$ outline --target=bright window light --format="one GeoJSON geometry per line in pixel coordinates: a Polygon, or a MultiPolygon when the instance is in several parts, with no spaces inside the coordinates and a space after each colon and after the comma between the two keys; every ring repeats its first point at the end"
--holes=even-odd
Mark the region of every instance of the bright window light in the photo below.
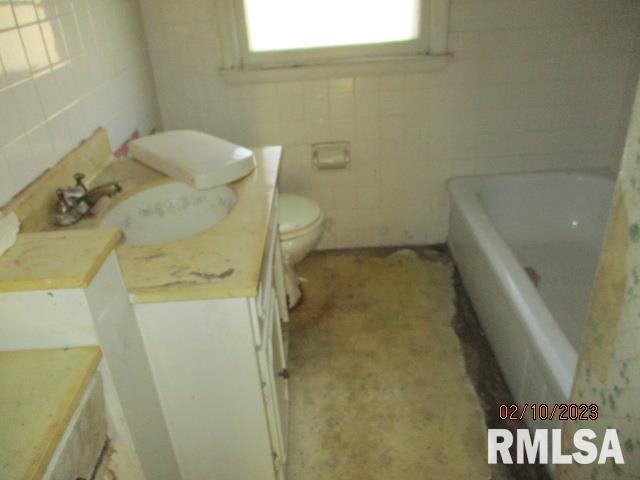
{"type": "Polygon", "coordinates": [[[419,37],[420,29],[420,0],[244,0],[245,13],[250,51],[259,52],[373,44],[413,40],[419,37]]]}

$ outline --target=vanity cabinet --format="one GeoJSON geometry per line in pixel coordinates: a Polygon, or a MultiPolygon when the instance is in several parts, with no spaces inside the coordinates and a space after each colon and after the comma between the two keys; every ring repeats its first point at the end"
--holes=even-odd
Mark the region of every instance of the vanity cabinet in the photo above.
{"type": "MultiPolygon", "coordinates": [[[[71,229],[52,231],[51,192],[68,181],[68,171],[85,172],[97,184],[118,181],[128,196],[160,185],[168,179],[132,159],[115,159],[105,130],[100,130],[38,179],[5,208],[20,217],[23,231],[15,244],[0,259],[0,351],[43,349],[99,345],[104,355],[102,374],[107,409],[116,449],[138,466],[138,458],[147,480],[244,480],[281,480],[285,474],[287,427],[286,330],[287,314],[278,230],[277,181],[282,148],[278,146],[255,148],[256,168],[249,175],[227,186],[236,201],[226,216],[198,234],[182,230],[179,240],[139,245],[120,243],[121,232],[103,227],[104,212],[85,217],[71,229]]],[[[129,468],[127,479],[134,478],[129,468]]]]}
{"type": "Polygon", "coordinates": [[[286,331],[288,318],[284,289],[282,260],[277,223],[277,202],[273,202],[256,292],[252,296],[135,304],[134,308],[143,338],[181,474],[182,480],[200,480],[206,478],[237,480],[283,480],[287,455],[288,403],[286,331]]]}

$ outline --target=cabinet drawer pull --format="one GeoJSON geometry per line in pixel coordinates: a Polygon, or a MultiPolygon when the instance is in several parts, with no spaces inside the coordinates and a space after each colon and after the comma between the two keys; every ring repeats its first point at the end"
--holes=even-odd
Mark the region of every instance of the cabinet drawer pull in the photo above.
{"type": "Polygon", "coordinates": [[[281,370],[277,375],[285,379],[288,379],[290,375],[288,369],[284,368],[286,369],[281,370]]]}

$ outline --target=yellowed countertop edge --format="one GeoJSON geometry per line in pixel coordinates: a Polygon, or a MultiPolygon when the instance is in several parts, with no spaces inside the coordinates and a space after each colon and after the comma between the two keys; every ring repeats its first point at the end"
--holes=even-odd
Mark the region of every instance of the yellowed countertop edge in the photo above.
{"type": "MultiPolygon", "coordinates": [[[[0,279],[0,292],[8,292],[63,289],[72,288],[86,288],[91,282],[108,256],[117,247],[123,234],[118,229],[112,228],[107,229],[94,229],[90,230],[96,235],[106,235],[106,240],[99,250],[95,253],[89,266],[81,275],[74,274],[69,276],[63,275],[59,275],[52,278],[49,276],[38,277],[36,273],[31,278],[0,279]]],[[[19,234],[15,245],[10,248],[5,254],[6,256],[12,248],[20,247],[20,240],[23,235],[28,235],[32,238],[40,236],[44,247],[49,244],[51,232],[36,232],[25,234],[19,234]]],[[[64,235],[73,236],[76,231],[72,230],[65,230],[64,235]]],[[[73,240],[69,240],[70,249],[73,245],[73,240]]]]}
{"type": "Polygon", "coordinates": [[[110,253],[116,249],[122,238],[122,233],[119,229],[113,228],[98,230],[109,235],[109,237],[102,250],[99,251],[96,255],[90,269],[85,274],[80,285],[77,287],[88,287],[106,260],[110,253]]]}
{"type": "MultiPolygon", "coordinates": [[[[38,452],[21,480],[34,480],[42,478],[63,435],[68,425],[70,419],[78,407],[86,388],[93,376],[97,368],[102,357],[102,353],[101,348],[97,347],[81,347],[73,348],[73,350],[83,350],[92,351],[93,355],[90,362],[86,367],[73,386],[74,393],[71,401],[61,406],[60,411],[56,413],[55,429],[50,430],[51,434],[44,438],[38,445],[33,445],[38,452]]],[[[61,349],[51,349],[51,351],[59,350],[61,349]]]]}
{"type": "Polygon", "coordinates": [[[257,295],[257,280],[252,287],[225,287],[224,285],[212,284],[200,284],[194,285],[188,284],[182,287],[169,287],[165,286],[161,287],[137,288],[129,291],[129,299],[131,304],[146,303],[156,303],[172,301],[191,301],[213,299],[243,297],[253,297],[257,295]]]}

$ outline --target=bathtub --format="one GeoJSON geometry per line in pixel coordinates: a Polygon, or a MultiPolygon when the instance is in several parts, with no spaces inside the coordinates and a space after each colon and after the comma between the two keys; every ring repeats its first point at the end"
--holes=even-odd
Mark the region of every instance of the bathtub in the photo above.
{"type": "Polygon", "coordinates": [[[569,398],[577,361],[577,355],[586,319],[591,287],[594,280],[614,187],[614,178],[603,170],[570,171],[460,177],[449,180],[448,187],[451,204],[451,214],[448,244],[480,321],[514,398],[520,404],[567,402],[569,398]]]}

